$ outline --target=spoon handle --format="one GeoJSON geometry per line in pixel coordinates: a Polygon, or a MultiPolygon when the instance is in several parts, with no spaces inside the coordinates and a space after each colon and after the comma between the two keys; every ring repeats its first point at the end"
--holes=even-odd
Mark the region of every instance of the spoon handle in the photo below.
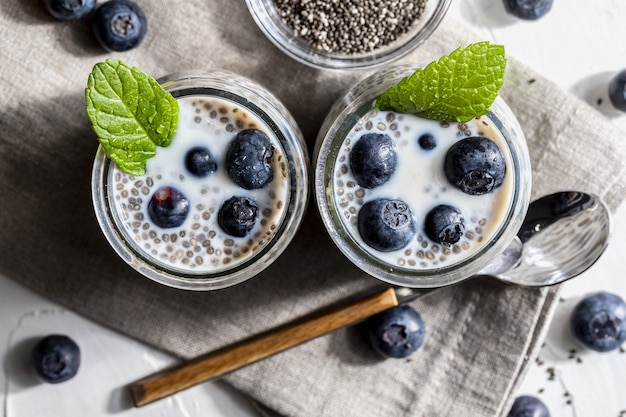
{"type": "Polygon", "coordinates": [[[390,288],[384,291],[299,322],[287,325],[198,358],[146,378],[131,385],[131,392],[135,406],[139,407],[163,398],[202,382],[213,379],[252,363],[337,329],[356,323],[384,310],[399,305],[394,289],[390,288]]]}

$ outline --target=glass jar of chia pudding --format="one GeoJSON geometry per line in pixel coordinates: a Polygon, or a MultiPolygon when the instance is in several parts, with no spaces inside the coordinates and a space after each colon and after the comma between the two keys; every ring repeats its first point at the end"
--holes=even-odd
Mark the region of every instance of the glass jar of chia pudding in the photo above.
{"type": "Polygon", "coordinates": [[[108,158],[102,147],[98,149],[92,172],[92,197],[98,221],[107,239],[123,260],[143,275],[165,285],[186,290],[216,290],[240,283],[254,276],[269,266],[284,250],[293,238],[303,218],[307,203],[309,182],[308,175],[309,160],[303,136],[291,114],[272,94],[253,81],[228,71],[213,70],[175,73],[157,80],[171,94],[179,103],[178,127],[170,145],[157,150],[156,156],[147,161],[145,175],[136,177],[127,174],[108,158]]]}
{"type": "Polygon", "coordinates": [[[397,66],[380,71],[355,85],[331,108],[318,135],[313,158],[315,199],[324,224],[333,241],[349,260],[368,274],[395,285],[419,288],[435,288],[459,282],[478,273],[509,245],[521,226],[529,204],[531,187],[531,166],[524,134],[512,111],[499,96],[488,113],[465,123],[428,120],[412,115],[374,109],[374,102],[379,95],[416,69],[408,66],[397,66]],[[486,169],[481,158],[488,159],[486,169]]]}

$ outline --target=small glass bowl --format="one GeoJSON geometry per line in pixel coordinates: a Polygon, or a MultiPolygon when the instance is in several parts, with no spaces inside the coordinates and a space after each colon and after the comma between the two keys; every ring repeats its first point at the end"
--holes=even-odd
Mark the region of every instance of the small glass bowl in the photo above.
{"type": "MultiPolygon", "coordinates": [[[[403,249],[393,252],[393,262],[383,256],[375,256],[370,248],[352,233],[346,223],[356,222],[356,211],[348,208],[368,200],[376,191],[363,189],[340,178],[338,173],[350,170],[343,156],[350,145],[343,143],[346,136],[363,116],[371,112],[376,97],[414,71],[416,67],[403,65],[381,70],[357,84],[333,105],[324,121],[317,138],[313,156],[315,201],[323,222],[332,240],[350,261],[370,275],[390,284],[415,288],[435,288],[457,283],[478,273],[509,245],[521,227],[529,205],[532,179],[529,153],[523,132],[515,116],[502,99],[498,97],[485,117],[485,123],[500,131],[508,152],[511,166],[506,173],[513,175],[508,185],[512,191],[507,203],[499,210],[501,221],[491,236],[472,253],[449,264],[442,262],[433,266],[421,268],[410,267],[410,262],[419,263],[418,252],[436,260],[444,253],[441,244],[437,250],[428,246],[422,246],[409,254],[403,249]],[[340,183],[346,186],[346,191],[338,198],[334,188],[340,183]],[[343,162],[336,166],[337,159],[343,162]]],[[[420,193],[424,190],[407,182],[409,193],[420,193]]],[[[443,189],[447,180],[438,177],[441,182],[434,185],[434,190],[443,189]]],[[[366,132],[367,122],[359,125],[360,132],[366,132]]],[[[417,241],[411,244],[418,247],[428,241],[417,241]]],[[[396,141],[410,143],[405,135],[396,141]]],[[[404,129],[398,126],[397,133],[404,135],[404,129]]],[[[387,198],[398,198],[384,193],[387,198]]]]}
{"type": "Polygon", "coordinates": [[[368,52],[353,54],[326,51],[318,49],[302,38],[295,35],[293,29],[283,22],[281,17],[274,4],[274,0],[246,0],[250,13],[261,30],[271,42],[286,54],[297,61],[315,68],[333,70],[359,70],[372,69],[397,60],[412,52],[430,36],[438,26],[448,10],[451,0],[428,0],[422,15],[411,27],[408,32],[404,33],[391,43],[368,52]]]}
{"type": "Polygon", "coordinates": [[[99,146],[92,170],[92,198],[97,219],[107,240],[122,259],[141,274],[161,284],[180,289],[201,291],[222,289],[243,282],[264,270],[284,251],[293,238],[303,219],[309,196],[309,157],[303,136],[293,117],[275,96],[253,81],[228,71],[209,70],[174,73],[159,79],[159,83],[178,100],[185,100],[186,112],[181,109],[178,130],[193,142],[176,142],[157,151],[156,160],[160,151],[173,156],[154,170],[141,177],[133,177],[122,172],[99,146]],[[251,191],[238,187],[227,176],[223,163],[228,142],[239,130],[255,128],[265,131],[280,150],[274,152],[275,168],[271,187],[251,191]],[[233,195],[249,196],[258,191],[259,203],[257,226],[248,237],[235,238],[222,232],[216,224],[223,193],[226,199],[233,195]],[[179,188],[189,199],[189,213],[182,225],[172,228],[160,228],[149,221],[148,202],[161,186],[169,184],[179,188]],[[185,171],[183,160],[190,146],[208,146],[218,162],[218,170],[205,178],[197,178],[185,171]],[[203,129],[215,129],[216,135],[209,138],[203,129]]]}

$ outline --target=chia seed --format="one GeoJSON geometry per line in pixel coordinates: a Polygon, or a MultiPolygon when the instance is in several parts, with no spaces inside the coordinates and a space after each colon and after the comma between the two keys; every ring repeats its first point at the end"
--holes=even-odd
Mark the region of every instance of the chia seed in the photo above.
{"type": "Polygon", "coordinates": [[[312,45],[316,49],[334,53],[357,54],[371,51],[390,44],[409,31],[413,23],[419,19],[425,9],[428,0],[274,0],[275,6],[284,23],[292,29],[295,36],[301,38],[312,45]]]}

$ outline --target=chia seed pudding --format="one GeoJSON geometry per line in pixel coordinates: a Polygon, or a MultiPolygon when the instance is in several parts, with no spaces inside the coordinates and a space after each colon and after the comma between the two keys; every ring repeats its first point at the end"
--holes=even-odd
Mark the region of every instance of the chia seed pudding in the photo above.
{"type": "Polygon", "coordinates": [[[124,260],[144,275],[167,285],[185,289],[208,290],[230,286],[256,275],[275,260],[293,237],[303,217],[307,199],[307,170],[308,158],[304,141],[297,126],[287,111],[273,96],[251,81],[227,72],[215,71],[207,74],[175,75],[164,81],[162,86],[177,99],[179,106],[178,126],[170,146],[158,149],[155,156],[146,162],[146,175],[136,177],[125,173],[100,150],[94,165],[93,194],[96,213],[107,238],[124,260]],[[261,184],[249,185],[236,176],[251,168],[246,165],[234,174],[235,161],[250,161],[250,154],[233,155],[236,142],[251,147],[248,142],[251,136],[265,142],[262,164],[270,171],[261,184]],[[189,155],[197,156],[198,150],[206,151],[204,163],[211,162],[205,173],[189,155]]]}
{"type": "Polygon", "coordinates": [[[487,114],[464,123],[433,121],[412,115],[374,109],[375,100],[384,91],[415,70],[409,66],[398,66],[381,70],[351,88],[330,110],[318,134],[314,156],[316,202],[324,224],[332,240],[348,259],[368,274],[391,284],[419,288],[432,288],[459,282],[476,274],[509,245],[521,226],[530,200],[531,171],[529,154],[522,130],[511,111],[501,98],[496,99],[487,114]],[[492,156],[488,171],[471,164],[481,163],[492,156]],[[453,176],[464,171],[459,180],[453,176]],[[473,151],[463,147],[472,145],[473,151]]]}
{"type": "Polygon", "coordinates": [[[371,111],[361,118],[348,133],[339,150],[334,169],[333,198],[345,228],[349,233],[366,251],[390,265],[412,269],[434,269],[460,262],[478,251],[483,244],[491,240],[505,218],[513,193],[513,174],[506,175],[501,186],[484,195],[469,195],[451,185],[447,179],[443,169],[447,150],[455,143],[464,138],[479,136],[488,138],[495,142],[503,152],[508,167],[512,167],[512,159],[502,135],[488,118],[481,117],[466,123],[450,123],[423,119],[409,114],[399,114],[388,111],[371,111]],[[357,221],[360,210],[364,203],[379,198],[393,198],[406,202],[411,209],[417,221],[417,235],[408,245],[399,250],[385,252],[376,250],[364,242],[358,230],[357,221]],[[359,186],[350,167],[350,156],[353,145],[366,133],[386,133],[396,144],[399,158],[396,171],[385,185],[371,189],[359,186]],[[424,233],[424,220],[430,209],[441,204],[452,205],[460,210],[465,218],[465,232],[459,241],[449,245],[435,242],[424,233]],[[423,149],[418,143],[420,138],[433,138],[435,143],[433,149],[423,149]]]}

